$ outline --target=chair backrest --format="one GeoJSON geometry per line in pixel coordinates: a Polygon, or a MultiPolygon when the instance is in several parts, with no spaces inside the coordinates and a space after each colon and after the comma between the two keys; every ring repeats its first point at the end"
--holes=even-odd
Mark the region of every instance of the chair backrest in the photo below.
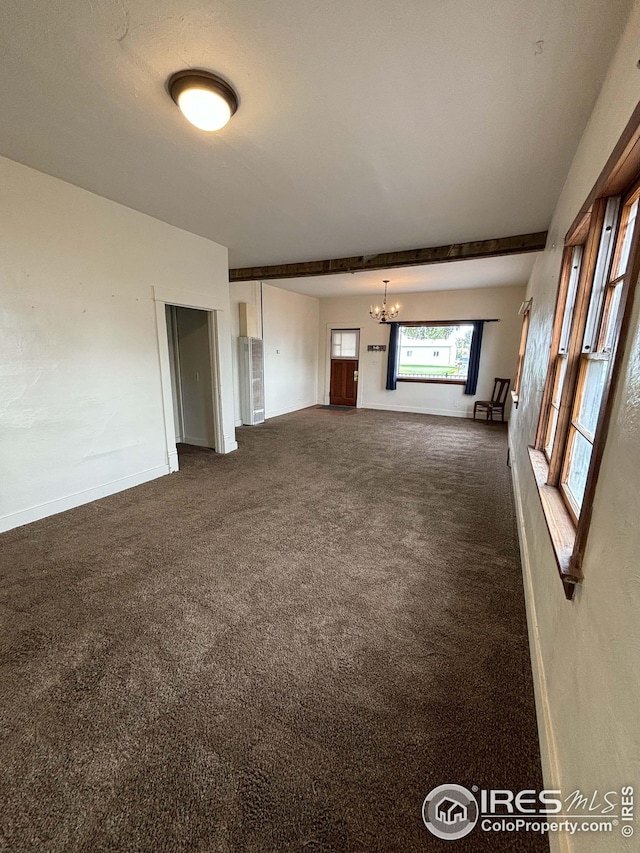
{"type": "Polygon", "coordinates": [[[494,380],[494,385],[491,402],[495,404],[504,405],[510,384],[510,379],[506,378],[500,378],[496,377],[494,380]]]}

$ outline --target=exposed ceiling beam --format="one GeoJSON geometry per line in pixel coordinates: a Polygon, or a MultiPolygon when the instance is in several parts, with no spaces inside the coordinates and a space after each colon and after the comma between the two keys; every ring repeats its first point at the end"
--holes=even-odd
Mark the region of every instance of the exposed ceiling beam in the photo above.
{"type": "Polygon", "coordinates": [[[362,256],[284,264],[230,269],[230,282],[292,278],[326,275],[340,273],[423,265],[543,251],[546,243],[547,231],[522,235],[435,247],[391,252],[362,256]]]}

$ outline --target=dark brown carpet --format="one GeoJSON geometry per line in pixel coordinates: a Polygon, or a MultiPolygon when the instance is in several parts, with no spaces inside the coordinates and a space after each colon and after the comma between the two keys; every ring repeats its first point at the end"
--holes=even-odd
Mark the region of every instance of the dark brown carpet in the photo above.
{"type": "Polygon", "coordinates": [[[240,451],[224,458],[195,448],[184,448],[179,473],[1,536],[2,562],[0,848],[4,851],[154,851],[302,851],[545,851],[546,841],[533,837],[474,832],[461,842],[438,841],[421,824],[421,803],[431,788],[444,782],[515,789],[541,787],[521,580],[504,429],[462,420],[366,411],[345,418],[312,409],[239,430],[240,451]]]}

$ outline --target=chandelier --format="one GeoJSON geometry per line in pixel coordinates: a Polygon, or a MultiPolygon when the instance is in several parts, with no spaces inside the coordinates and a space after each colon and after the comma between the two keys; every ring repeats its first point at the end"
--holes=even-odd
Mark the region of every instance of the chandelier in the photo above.
{"type": "Polygon", "coordinates": [[[380,323],[386,323],[394,319],[398,316],[400,308],[399,303],[393,306],[387,307],[387,286],[390,280],[383,280],[384,286],[384,299],[382,304],[382,308],[370,306],[370,316],[380,323]]]}

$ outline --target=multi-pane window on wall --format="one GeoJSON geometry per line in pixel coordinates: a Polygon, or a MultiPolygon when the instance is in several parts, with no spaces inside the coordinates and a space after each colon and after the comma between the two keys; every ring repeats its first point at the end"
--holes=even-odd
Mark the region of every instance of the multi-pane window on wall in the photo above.
{"type": "Polygon", "coordinates": [[[549,366],[543,392],[535,444],[529,447],[529,456],[566,598],[572,599],[577,584],[582,582],[598,479],[613,413],[614,396],[624,368],[623,355],[631,329],[630,322],[640,270],[640,232],[638,210],[640,203],[640,104],[567,232],[551,339],[549,366]]]}
{"type": "Polygon", "coordinates": [[[591,245],[594,259],[589,268],[584,269],[587,245],[567,248],[560,287],[556,323],[561,322],[556,348],[550,362],[548,403],[544,415],[542,447],[549,463],[549,483],[559,487],[571,516],[576,523],[582,510],[597,430],[608,382],[611,356],[619,329],[619,312],[629,272],[631,252],[638,211],[639,188],[624,199],[617,195],[602,202],[599,215],[592,213],[593,220],[587,242],[591,245]]]}
{"type": "Polygon", "coordinates": [[[617,317],[629,262],[630,248],[636,221],[638,199],[636,194],[621,208],[620,198],[610,198],[607,203],[579,362],[578,377],[572,406],[560,483],[571,512],[575,519],[580,515],[599,416],[606,384],[612,347],[614,343],[617,317]]]}

